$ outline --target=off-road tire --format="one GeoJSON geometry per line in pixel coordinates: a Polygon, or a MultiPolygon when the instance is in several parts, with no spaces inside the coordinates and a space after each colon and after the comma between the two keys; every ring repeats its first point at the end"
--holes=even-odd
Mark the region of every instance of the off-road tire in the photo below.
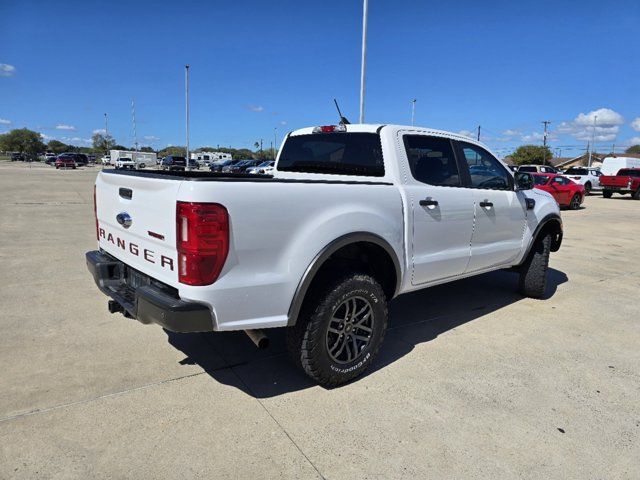
{"type": "Polygon", "coordinates": [[[632,199],[636,200],[640,200],[640,188],[639,188],[634,192],[632,194],[632,199]]]}
{"type": "Polygon", "coordinates": [[[530,253],[520,269],[519,284],[519,291],[522,295],[533,298],[540,298],[545,294],[546,288],[548,267],[552,237],[550,233],[544,233],[536,239],[530,253]]]}
{"type": "Polygon", "coordinates": [[[612,191],[608,190],[603,190],[602,194],[603,198],[611,198],[613,193],[612,191]]]}
{"type": "Polygon", "coordinates": [[[375,279],[367,274],[350,272],[342,275],[309,293],[310,297],[306,300],[295,326],[289,328],[287,334],[287,347],[294,362],[313,380],[324,387],[331,388],[345,383],[361,375],[374,360],[383,341],[387,326],[388,313],[387,303],[383,289],[375,279]],[[332,318],[343,303],[353,297],[367,299],[370,305],[373,319],[368,343],[359,352],[351,363],[339,363],[330,356],[327,337],[332,318]]]}

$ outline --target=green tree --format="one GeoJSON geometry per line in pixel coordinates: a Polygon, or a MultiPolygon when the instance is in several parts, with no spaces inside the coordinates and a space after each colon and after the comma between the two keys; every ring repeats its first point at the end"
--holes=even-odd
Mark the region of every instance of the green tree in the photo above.
{"type": "Polygon", "coordinates": [[[625,153],[631,153],[640,154],[640,145],[633,145],[626,149],[625,153]]]}
{"type": "Polygon", "coordinates": [[[184,157],[185,155],[185,147],[175,146],[169,146],[157,152],[159,157],[164,157],[170,155],[180,156],[184,157]]]}
{"type": "Polygon", "coordinates": [[[48,152],[49,151],[56,154],[60,154],[68,151],[69,146],[66,144],[58,140],[53,139],[49,141],[46,148],[48,152]]]}
{"type": "Polygon", "coordinates": [[[114,138],[110,135],[97,132],[92,135],[92,141],[93,149],[97,152],[106,152],[114,148],[116,144],[114,138]]]}
{"type": "Polygon", "coordinates": [[[37,156],[37,154],[43,152],[46,148],[39,133],[25,128],[21,129],[15,129],[1,136],[0,137],[0,150],[9,151],[15,151],[33,157],[37,156]]]}
{"type": "Polygon", "coordinates": [[[525,145],[518,147],[514,153],[509,156],[516,165],[531,164],[542,164],[544,158],[548,162],[552,157],[551,150],[547,147],[532,145],[525,145]]]}
{"type": "Polygon", "coordinates": [[[152,153],[156,151],[151,147],[149,146],[144,146],[140,148],[139,151],[143,152],[147,152],[152,153]]]}

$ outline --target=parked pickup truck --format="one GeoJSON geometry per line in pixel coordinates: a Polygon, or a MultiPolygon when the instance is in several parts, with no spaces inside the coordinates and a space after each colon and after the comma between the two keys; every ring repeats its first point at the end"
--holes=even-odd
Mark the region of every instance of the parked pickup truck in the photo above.
{"type": "Polygon", "coordinates": [[[317,382],[325,386],[337,386],[361,374],[374,360],[387,329],[387,304],[396,295],[499,269],[513,269],[519,273],[519,292],[530,297],[544,296],[550,251],[558,251],[563,235],[558,203],[546,192],[534,188],[531,174],[514,175],[481,144],[461,136],[437,130],[391,125],[339,125],[300,129],[289,134],[282,145],[273,176],[183,171],[101,171],[95,182],[96,235],[99,249],[86,254],[87,265],[98,287],[110,298],[108,310],[176,332],[245,330],[256,344],[267,344],[264,328],[287,327],[288,346],[296,363],[317,382]]]}
{"type": "Polygon", "coordinates": [[[613,193],[625,194],[630,193],[635,200],[640,200],[640,168],[620,169],[616,175],[604,175],[600,177],[600,181],[603,191],[603,198],[611,198],[613,193]]]}

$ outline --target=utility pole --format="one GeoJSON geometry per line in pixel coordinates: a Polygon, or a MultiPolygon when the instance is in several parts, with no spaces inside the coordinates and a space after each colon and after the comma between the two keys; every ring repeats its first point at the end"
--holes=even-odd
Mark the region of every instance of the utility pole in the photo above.
{"type": "Polygon", "coordinates": [[[544,128],[543,139],[543,165],[547,164],[546,163],[546,156],[547,136],[547,129],[548,125],[552,122],[548,121],[543,121],[544,128]]]}
{"type": "Polygon", "coordinates": [[[108,149],[109,145],[108,140],[108,114],[106,113],[104,113],[105,125],[105,146],[106,154],[109,154],[109,150],[108,149]]]}
{"type": "Polygon", "coordinates": [[[595,150],[595,137],[597,121],[597,115],[595,115],[594,118],[594,123],[592,135],[591,145],[591,149],[589,150],[588,163],[588,167],[591,167],[592,161],[592,155],[595,150]]]}
{"type": "Polygon", "coordinates": [[[274,127],[274,133],[273,152],[273,158],[275,161],[276,156],[277,140],[277,127],[274,127]]]}
{"type": "Polygon", "coordinates": [[[364,123],[365,117],[365,82],[366,60],[367,32],[368,3],[368,0],[364,0],[363,5],[363,18],[362,41],[361,64],[360,100],[360,109],[359,122],[360,124],[364,123]]]}
{"type": "Polygon", "coordinates": [[[481,131],[481,125],[478,125],[477,130],[477,141],[480,141],[481,131]]]}
{"type": "Polygon", "coordinates": [[[186,170],[190,170],[189,157],[189,67],[188,63],[185,67],[185,105],[186,127],[186,170]]]}
{"type": "Polygon", "coordinates": [[[134,149],[137,153],[138,150],[137,133],[136,125],[135,106],[135,101],[136,100],[132,99],[132,119],[133,127],[134,145],[134,149]]]}
{"type": "Polygon", "coordinates": [[[412,103],[411,123],[412,126],[414,126],[415,122],[415,108],[417,100],[417,99],[414,98],[411,103],[412,103]]]}

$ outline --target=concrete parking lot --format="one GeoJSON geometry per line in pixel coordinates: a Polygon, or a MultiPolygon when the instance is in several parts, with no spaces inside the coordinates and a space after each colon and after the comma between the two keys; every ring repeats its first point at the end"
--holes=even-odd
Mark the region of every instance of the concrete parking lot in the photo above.
{"type": "Polygon", "coordinates": [[[565,238],[561,251],[552,256],[548,295],[544,300],[524,299],[516,293],[516,275],[500,271],[400,297],[391,304],[390,328],[379,359],[365,378],[341,388],[328,391],[309,382],[286,358],[282,331],[274,332],[270,349],[259,352],[243,333],[177,335],[106,312],[106,297],[98,291],[85,268],[84,251],[96,248],[91,194],[96,167],[61,171],[42,165],[0,164],[0,478],[383,478],[563,478],[567,479],[640,478],[640,202],[617,196],[607,201],[598,195],[588,197],[582,210],[564,212],[565,238]]]}

